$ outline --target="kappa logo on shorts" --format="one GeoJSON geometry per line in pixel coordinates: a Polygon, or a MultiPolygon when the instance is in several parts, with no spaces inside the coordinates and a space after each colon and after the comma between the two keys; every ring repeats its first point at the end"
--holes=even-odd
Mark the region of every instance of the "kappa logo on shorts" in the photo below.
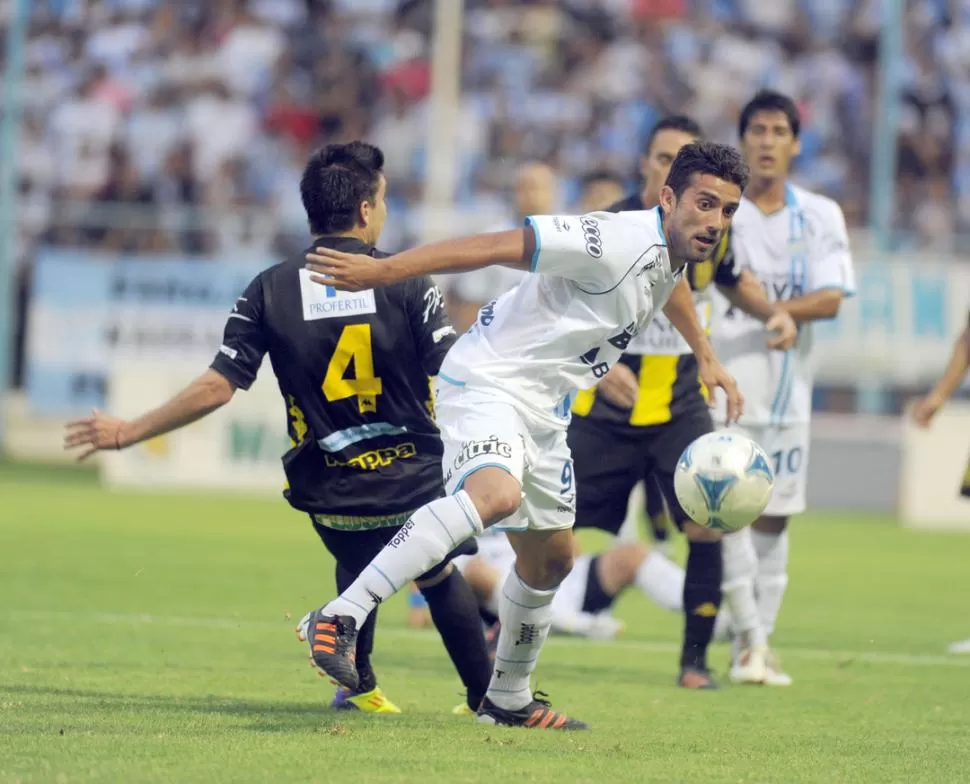
{"type": "Polygon", "coordinates": [[[485,455],[490,455],[507,459],[512,459],[512,446],[506,442],[498,440],[497,436],[492,435],[488,440],[462,442],[459,452],[454,461],[454,465],[456,469],[472,460],[485,455]]]}

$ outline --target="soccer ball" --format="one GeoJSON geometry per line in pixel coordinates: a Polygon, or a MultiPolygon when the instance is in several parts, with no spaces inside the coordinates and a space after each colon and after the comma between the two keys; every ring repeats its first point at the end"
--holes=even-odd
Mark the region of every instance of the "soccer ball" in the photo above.
{"type": "Polygon", "coordinates": [[[705,435],[697,439],[685,449],[678,463],[674,478],[674,485],[677,498],[684,510],[695,522],[706,527],[727,532],[737,531],[754,522],[764,511],[770,499],[774,484],[774,476],[766,454],[758,444],[743,435],[726,432],[717,432],[705,435]]]}

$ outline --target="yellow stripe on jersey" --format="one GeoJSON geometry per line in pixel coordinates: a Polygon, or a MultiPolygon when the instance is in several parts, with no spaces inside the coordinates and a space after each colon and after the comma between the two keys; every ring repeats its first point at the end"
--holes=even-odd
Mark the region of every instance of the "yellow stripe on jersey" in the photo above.
{"type": "Polygon", "coordinates": [[[587,416],[589,413],[596,399],[596,387],[579,391],[574,399],[572,409],[573,414],[580,416],[587,416]]]}
{"type": "Polygon", "coordinates": [[[643,356],[641,360],[639,378],[640,392],[629,419],[630,424],[637,426],[647,426],[665,423],[671,420],[671,404],[678,373],[679,356],[643,356]]]}

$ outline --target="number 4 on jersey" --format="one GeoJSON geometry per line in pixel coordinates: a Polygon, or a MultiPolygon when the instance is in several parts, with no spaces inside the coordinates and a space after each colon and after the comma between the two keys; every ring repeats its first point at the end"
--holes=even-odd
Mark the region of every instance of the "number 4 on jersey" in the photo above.
{"type": "Polygon", "coordinates": [[[330,362],[322,386],[323,393],[330,403],[356,396],[360,413],[372,413],[376,411],[378,395],[382,394],[382,380],[374,375],[374,367],[371,334],[371,326],[367,324],[354,324],[345,326],[341,334],[330,362]],[[353,361],[355,378],[346,377],[353,361]]]}

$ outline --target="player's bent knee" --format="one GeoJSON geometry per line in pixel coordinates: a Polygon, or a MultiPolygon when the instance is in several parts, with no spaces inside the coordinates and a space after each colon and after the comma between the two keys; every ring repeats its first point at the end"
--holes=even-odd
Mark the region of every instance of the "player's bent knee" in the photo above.
{"type": "Polygon", "coordinates": [[[761,532],[771,534],[780,534],[786,529],[788,521],[788,517],[780,516],[762,516],[752,524],[752,528],[761,532]]]}
{"type": "Polygon", "coordinates": [[[476,557],[469,561],[466,565],[463,573],[466,580],[480,603],[484,603],[492,596],[499,578],[498,572],[483,559],[476,557]]]}
{"type": "Polygon", "coordinates": [[[544,561],[543,567],[544,579],[543,581],[546,587],[551,588],[560,585],[570,573],[574,564],[574,556],[571,551],[555,552],[555,551],[548,554],[544,561]]]}
{"type": "Polygon", "coordinates": [[[688,519],[684,524],[683,530],[688,540],[696,542],[716,542],[722,540],[722,533],[716,530],[707,528],[696,523],[688,519]]]}
{"type": "Polygon", "coordinates": [[[503,469],[491,466],[487,466],[477,470],[466,479],[462,487],[473,502],[485,527],[490,526],[514,514],[519,508],[521,501],[521,485],[513,476],[503,469]]]}
{"type": "Polygon", "coordinates": [[[614,595],[635,582],[637,572],[649,553],[649,548],[639,542],[632,542],[619,545],[601,555],[596,562],[599,581],[608,594],[614,595]]]}
{"type": "Polygon", "coordinates": [[[516,552],[516,572],[525,583],[536,590],[550,590],[558,587],[571,571],[574,563],[574,556],[571,531],[509,533],[509,538],[516,552]]]}

